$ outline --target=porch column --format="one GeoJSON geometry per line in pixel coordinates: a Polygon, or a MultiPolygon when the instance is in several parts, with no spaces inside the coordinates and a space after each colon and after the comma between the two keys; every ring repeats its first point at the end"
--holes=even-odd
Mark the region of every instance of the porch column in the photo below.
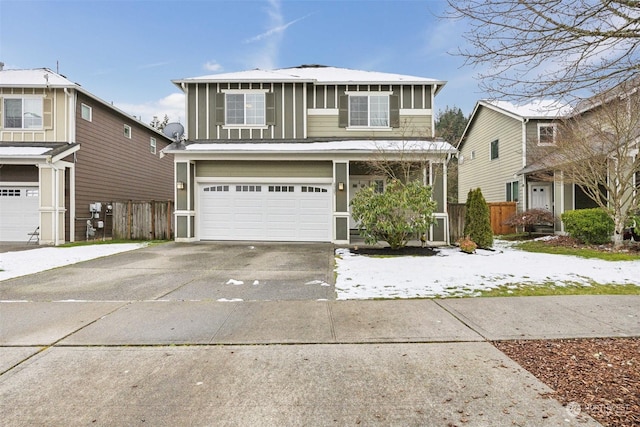
{"type": "Polygon", "coordinates": [[[349,161],[340,162],[334,161],[333,168],[334,207],[333,217],[334,227],[334,243],[340,243],[345,244],[349,243],[350,234],[349,231],[349,187],[349,161]]]}
{"type": "Polygon", "coordinates": [[[175,241],[193,241],[195,238],[195,191],[195,166],[190,162],[175,162],[175,181],[174,185],[175,191],[175,216],[176,220],[175,241]]]}

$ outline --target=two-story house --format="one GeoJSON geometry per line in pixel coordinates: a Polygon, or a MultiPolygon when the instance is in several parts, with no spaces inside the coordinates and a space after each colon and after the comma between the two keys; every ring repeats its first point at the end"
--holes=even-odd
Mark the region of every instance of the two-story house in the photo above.
{"type": "Polygon", "coordinates": [[[351,219],[349,202],[358,189],[374,183],[383,192],[387,177],[371,172],[371,162],[384,157],[386,161],[419,162],[422,167],[420,177],[425,184],[432,185],[438,206],[436,215],[437,223],[429,234],[428,241],[446,243],[448,239],[448,223],[446,201],[446,160],[456,149],[448,143],[434,140],[434,99],[445,83],[435,79],[313,65],[271,70],[259,69],[175,80],[175,84],[186,93],[187,140],[174,143],[164,151],[175,156],[176,241],[216,240],[349,242],[355,225],[351,219]]]}
{"type": "Polygon", "coordinates": [[[458,201],[465,204],[469,190],[480,187],[486,202],[516,202],[518,211],[535,208],[543,208],[553,211],[554,202],[552,182],[543,180],[528,180],[522,173],[523,168],[532,162],[531,156],[534,151],[538,152],[538,147],[553,146],[556,134],[556,126],[553,122],[566,108],[552,101],[536,101],[523,105],[515,105],[506,101],[480,100],[476,104],[466,128],[457,147],[459,151],[458,180],[458,201]]]}
{"type": "Polygon", "coordinates": [[[160,151],[173,141],[151,127],[93,95],[78,84],[49,69],[3,69],[0,65],[0,241],[26,241],[33,236],[41,244],[59,244],[70,241],[86,240],[89,230],[98,230],[99,235],[109,237],[109,202],[124,200],[173,200],[173,162],[171,158],[160,159],[160,151]]]}

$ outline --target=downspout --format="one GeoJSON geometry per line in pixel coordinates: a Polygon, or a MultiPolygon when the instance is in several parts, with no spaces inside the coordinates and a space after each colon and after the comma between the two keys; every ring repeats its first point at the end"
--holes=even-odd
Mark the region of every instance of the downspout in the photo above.
{"type": "MultiPolygon", "coordinates": [[[[75,165],[77,161],[77,154],[73,153],[73,166],[70,170],[70,185],[69,192],[70,196],[69,203],[69,221],[70,243],[75,241],[76,204],[75,183],[75,165]]],[[[68,119],[67,124],[67,128],[64,133],[69,135],[68,143],[76,143],[75,116],[77,101],[77,90],[72,95],[68,88],[64,88],[64,93],[68,99],[67,108],[68,119]]]]}
{"type": "MultiPolygon", "coordinates": [[[[526,128],[529,119],[524,117],[522,125],[522,154],[523,152],[522,161],[522,168],[526,167],[527,159],[527,151],[526,128]]],[[[523,173],[523,190],[522,192],[523,196],[522,209],[527,211],[529,202],[528,199],[528,192],[527,175],[523,173]]]]}

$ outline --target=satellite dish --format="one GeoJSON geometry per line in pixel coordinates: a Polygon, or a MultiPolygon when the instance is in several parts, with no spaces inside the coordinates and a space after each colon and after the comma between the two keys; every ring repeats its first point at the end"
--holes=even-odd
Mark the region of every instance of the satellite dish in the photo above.
{"type": "Polygon", "coordinates": [[[176,122],[174,123],[169,123],[164,127],[163,131],[164,135],[175,140],[176,141],[180,139],[184,134],[184,128],[182,124],[176,122]]]}

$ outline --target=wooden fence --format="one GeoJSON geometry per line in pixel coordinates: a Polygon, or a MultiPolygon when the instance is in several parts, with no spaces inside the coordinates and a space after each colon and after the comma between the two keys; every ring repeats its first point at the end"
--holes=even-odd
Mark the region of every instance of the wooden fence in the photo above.
{"type": "MultiPolygon", "coordinates": [[[[504,221],[511,215],[516,212],[516,202],[499,202],[497,203],[487,203],[490,211],[490,218],[493,234],[497,235],[515,233],[515,228],[504,225],[504,221]]],[[[464,221],[466,209],[465,204],[458,204],[448,203],[450,240],[453,244],[459,239],[464,237],[464,221]]]]}
{"type": "Polygon", "coordinates": [[[113,239],[138,240],[169,240],[173,238],[173,201],[124,201],[113,203],[113,239]]]}

